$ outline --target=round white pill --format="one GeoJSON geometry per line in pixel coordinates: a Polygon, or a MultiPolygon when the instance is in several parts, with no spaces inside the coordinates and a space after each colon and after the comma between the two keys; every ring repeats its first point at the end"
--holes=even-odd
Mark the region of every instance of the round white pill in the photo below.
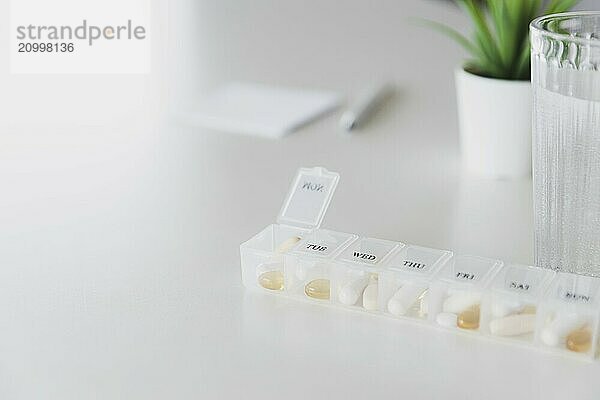
{"type": "Polygon", "coordinates": [[[540,335],[540,339],[546,345],[555,347],[565,343],[567,335],[572,331],[582,328],[587,322],[587,318],[581,315],[572,313],[570,314],[559,314],[546,326],[545,326],[540,335]]]}
{"type": "Polygon", "coordinates": [[[458,317],[457,314],[446,312],[441,312],[443,313],[439,313],[436,317],[436,322],[440,325],[446,327],[456,327],[457,325],[457,321],[458,317]]]}
{"type": "Polygon", "coordinates": [[[461,291],[453,294],[446,298],[443,304],[443,311],[455,314],[458,314],[474,306],[479,303],[481,298],[481,294],[468,291],[461,291]]]}

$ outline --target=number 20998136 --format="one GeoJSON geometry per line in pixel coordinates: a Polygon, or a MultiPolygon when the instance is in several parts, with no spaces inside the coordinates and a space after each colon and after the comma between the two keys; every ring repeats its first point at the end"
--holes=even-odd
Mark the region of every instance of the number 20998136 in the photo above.
{"type": "Polygon", "coordinates": [[[40,43],[34,42],[33,43],[27,42],[19,42],[18,45],[18,53],[35,53],[39,52],[54,53],[70,53],[74,52],[75,48],[73,43],[62,42],[60,43],[44,42],[40,43]]]}

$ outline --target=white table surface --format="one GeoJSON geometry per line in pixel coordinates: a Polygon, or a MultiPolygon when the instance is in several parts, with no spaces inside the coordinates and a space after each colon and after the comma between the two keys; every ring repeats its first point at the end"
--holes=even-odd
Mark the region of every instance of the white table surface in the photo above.
{"type": "Polygon", "coordinates": [[[0,159],[0,399],[299,399],[316,398],[497,399],[600,399],[600,362],[588,363],[479,339],[460,336],[419,325],[246,292],[241,285],[238,246],[274,220],[297,167],[322,165],[341,174],[341,180],[323,227],[524,263],[532,263],[532,197],[530,180],[502,181],[471,178],[460,174],[452,70],[461,57],[454,46],[429,31],[399,21],[403,16],[426,15],[455,22],[464,21],[455,11],[432,2],[410,1],[403,8],[388,0],[375,7],[358,0],[346,2],[350,13],[340,15],[339,2],[313,2],[278,7],[267,1],[202,3],[198,25],[201,32],[218,31],[218,45],[200,37],[201,56],[174,67],[175,73],[203,67],[204,75],[195,81],[188,76],[173,86],[182,92],[233,78],[334,89],[350,95],[376,75],[396,80],[402,93],[365,129],[349,136],[337,130],[337,112],[278,142],[234,136],[185,127],[171,121],[145,128],[8,128],[3,131],[0,159]],[[349,42],[357,43],[362,52],[355,53],[349,42]],[[311,30],[298,29],[310,19],[311,30]],[[273,15],[285,15],[287,25],[273,15]]]}

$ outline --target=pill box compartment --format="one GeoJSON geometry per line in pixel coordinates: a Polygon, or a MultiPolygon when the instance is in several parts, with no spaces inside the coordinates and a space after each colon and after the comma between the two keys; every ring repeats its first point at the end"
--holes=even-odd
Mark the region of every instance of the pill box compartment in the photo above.
{"type": "Polygon", "coordinates": [[[598,341],[598,329],[600,306],[600,278],[564,273],[559,273],[552,283],[539,307],[535,338],[537,344],[547,350],[559,352],[579,357],[591,358],[596,356],[598,341]]]}
{"type": "Polygon", "coordinates": [[[242,277],[243,283],[246,287],[254,289],[267,290],[275,292],[284,290],[284,269],[283,265],[284,259],[283,254],[288,251],[303,237],[309,232],[309,230],[276,224],[272,224],[248,241],[241,245],[240,251],[241,255],[242,277]]]}
{"type": "Polygon", "coordinates": [[[242,281],[247,288],[260,290],[275,293],[281,293],[285,291],[285,281],[284,254],[290,251],[305,236],[320,226],[339,180],[339,175],[320,167],[299,169],[292,183],[277,219],[277,224],[272,224],[240,246],[242,281]]]}
{"type": "Polygon", "coordinates": [[[285,284],[289,291],[288,295],[306,300],[315,300],[321,302],[331,302],[331,283],[333,276],[333,259],[351,243],[357,239],[356,235],[322,229],[318,229],[305,236],[294,249],[285,255],[285,284]]]}
{"type": "Polygon", "coordinates": [[[403,248],[404,244],[392,241],[365,237],[361,237],[353,242],[337,256],[334,262],[332,285],[332,302],[337,305],[365,311],[374,312],[379,312],[379,275],[385,260],[399,248],[403,248]]]}
{"type": "Polygon", "coordinates": [[[453,252],[409,245],[396,251],[386,260],[384,270],[379,277],[380,290],[379,295],[380,310],[385,314],[393,317],[426,320],[428,313],[428,299],[430,286],[435,275],[452,257],[453,252]]]}
{"type": "Polygon", "coordinates": [[[483,299],[481,310],[481,333],[503,340],[521,342],[525,344],[533,344],[538,310],[544,294],[555,275],[555,271],[524,265],[510,264],[504,266],[495,276],[487,289],[483,299]]]}
{"type": "Polygon", "coordinates": [[[474,256],[461,255],[452,257],[439,272],[431,285],[427,301],[429,314],[429,321],[441,327],[467,332],[479,332],[482,297],[486,286],[501,267],[502,261],[474,256]]]}

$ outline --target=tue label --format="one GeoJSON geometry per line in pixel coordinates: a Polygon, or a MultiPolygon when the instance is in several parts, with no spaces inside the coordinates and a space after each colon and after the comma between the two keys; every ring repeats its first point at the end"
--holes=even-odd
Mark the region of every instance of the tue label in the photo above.
{"type": "Polygon", "coordinates": [[[315,252],[323,252],[327,250],[328,248],[328,247],[324,245],[320,245],[311,243],[309,243],[306,245],[306,249],[315,252]]]}

